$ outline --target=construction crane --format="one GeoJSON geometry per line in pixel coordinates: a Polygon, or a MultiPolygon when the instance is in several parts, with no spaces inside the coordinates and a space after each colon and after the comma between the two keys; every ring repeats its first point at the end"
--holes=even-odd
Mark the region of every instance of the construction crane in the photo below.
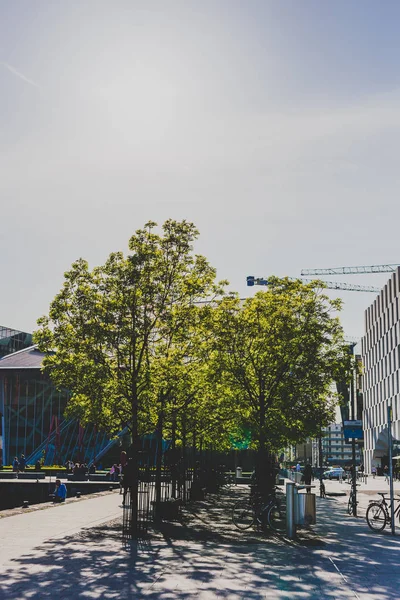
{"type": "MultiPolygon", "coordinates": [[[[330,282],[324,281],[325,287],[328,289],[351,291],[363,292],[380,293],[381,289],[376,287],[356,285],[344,283],[334,282],[330,282]]],[[[247,276],[247,286],[262,285],[266,286],[269,285],[269,280],[264,278],[256,278],[253,276],[247,276]]],[[[306,279],[301,279],[305,283],[310,283],[314,280],[306,279]]],[[[288,278],[291,280],[295,280],[298,278],[288,278]]]]}
{"type": "Polygon", "coordinates": [[[320,269],[304,269],[300,272],[302,276],[319,275],[330,275],[353,274],[381,273],[394,272],[400,264],[388,264],[384,265],[363,266],[345,267],[330,268],[320,269]]]}

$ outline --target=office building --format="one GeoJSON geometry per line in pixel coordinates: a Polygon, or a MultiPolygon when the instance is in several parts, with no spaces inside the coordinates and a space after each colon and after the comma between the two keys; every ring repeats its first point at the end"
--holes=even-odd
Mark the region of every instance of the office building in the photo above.
{"type": "Polygon", "coordinates": [[[364,402],[363,419],[364,441],[364,456],[366,473],[371,473],[371,466],[384,467],[388,462],[389,449],[388,442],[388,406],[391,406],[392,433],[395,449],[400,439],[400,389],[399,385],[400,371],[400,322],[399,307],[400,285],[400,268],[397,268],[374,302],[365,312],[365,334],[362,340],[363,380],[364,402]]]}

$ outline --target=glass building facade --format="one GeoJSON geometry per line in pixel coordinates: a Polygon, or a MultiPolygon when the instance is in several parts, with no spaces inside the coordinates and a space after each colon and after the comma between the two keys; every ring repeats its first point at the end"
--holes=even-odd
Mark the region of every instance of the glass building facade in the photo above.
{"type": "Polygon", "coordinates": [[[0,359],[5,356],[28,347],[32,345],[32,334],[12,329],[8,327],[0,326],[0,359]]]}
{"type": "Polygon", "coordinates": [[[97,431],[95,426],[91,425],[84,428],[74,419],[64,419],[64,413],[69,395],[68,391],[57,391],[49,379],[41,372],[41,365],[44,355],[33,346],[4,357],[0,360],[0,459],[3,464],[11,464],[14,457],[24,454],[28,463],[35,464],[36,460],[43,457],[46,464],[54,464],[63,465],[68,460],[83,462],[90,462],[98,457],[110,440],[104,432],[97,431]]]}

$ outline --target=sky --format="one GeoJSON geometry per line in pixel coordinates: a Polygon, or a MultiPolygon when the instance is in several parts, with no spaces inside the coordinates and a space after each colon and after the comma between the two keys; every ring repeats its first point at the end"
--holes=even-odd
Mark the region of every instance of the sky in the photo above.
{"type": "MultiPolygon", "coordinates": [[[[399,263],[400,111],[400,3],[396,0],[337,0],[328,3],[317,0],[113,0],[5,0],[0,3],[0,257],[2,290],[0,324],[28,331],[35,330],[37,318],[48,312],[49,304],[62,285],[64,272],[81,256],[93,266],[103,263],[111,251],[126,250],[129,237],[148,220],[184,219],[194,222],[201,233],[196,247],[243,298],[261,289],[246,287],[246,276],[298,276],[303,268],[399,263]]],[[[344,299],[342,321],[347,336],[362,337],[364,329],[364,310],[375,300],[373,293],[328,292],[344,299]]],[[[337,276],[338,281],[381,287],[391,275],[337,276]]]]}

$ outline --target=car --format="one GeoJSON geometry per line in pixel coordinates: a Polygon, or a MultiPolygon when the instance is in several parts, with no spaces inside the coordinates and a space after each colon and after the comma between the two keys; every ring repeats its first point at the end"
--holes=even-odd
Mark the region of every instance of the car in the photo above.
{"type": "Polygon", "coordinates": [[[343,468],[339,467],[337,468],[331,468],[324,472],[323,474],[324,478],[329,479],[339,479],[344,477],[345,471],[343,468]]]}

